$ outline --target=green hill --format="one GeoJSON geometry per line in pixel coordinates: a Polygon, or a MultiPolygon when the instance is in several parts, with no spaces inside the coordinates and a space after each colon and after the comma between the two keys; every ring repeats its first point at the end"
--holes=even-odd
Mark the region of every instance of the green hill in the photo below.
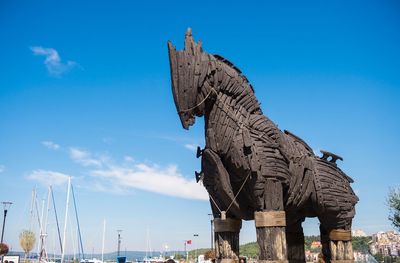
{"type": "MultiPolygon", "coordinates": [[[[259,251],[259,247],[257,243],[256,242],[252,242],[250,243],[244,244],[240,246],[240,254],[241,256],[245,256],[251,258],[256,258],[258,255],[259,251]]],[[[371,239],[371,237],[353,237],[353,247],[354,251],[367,252],[368,250],[368,243],[371,239]]],[[[319,241],[321,237],[317,236],[305,236],[305,250],[313,250],[311,251],[316,252],[320,251],[320,249],[311,249],[311,243],[314,241],[319,241]]],[[[209,250],[210,249],[198,249],[197,251],[193,250],[189,252],[189,257],[194,257],[194,256],[196,252],[196,255],[204,254],[205,252],[209,250]]]]}

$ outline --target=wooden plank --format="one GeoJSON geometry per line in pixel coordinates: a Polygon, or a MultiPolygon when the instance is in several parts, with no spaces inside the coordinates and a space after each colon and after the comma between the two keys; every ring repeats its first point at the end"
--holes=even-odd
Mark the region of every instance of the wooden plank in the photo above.
{"type": "Polygon", "coordinates": [[[204,82],[206,79],[207,74],[208,72],[209,62],[207,61],[201,61],[201,70],[200,75],[198,81],[197,87],[202,87],[204,82]]]}
{"type": "Polygon", "coordinates": [[[188,102],[185,91],[183,92],[185,88],[185,78],[184,71],[182,68],[184,65],[185,60],[184,59],[184,54],[179,52],[177,54],[178,72],[178,84],[179,90],[176,90],[180,93],[178,93],[178,97],[179,105],[182,107],[181,110],[186,110],[188,107],[188,102]]]}
{"type": "Polygon", "coordinates": [[[336,260],[337,258],[337,247],[335,242],[334,241],[330,241],[330,246],[331,258],[332,260],[336,260]]]}
{"type": "Polygon", "coordinates": [[[238,260],[239,256],[239,233],[231,232],[216,232],[214,235],[215,248],[216,254],[216,258],[219,262],[220,261],[224,259],[233,259],[238,260]]]}
{"type": "Polygon", "coordinates": [[[352,241],[343,242],[345,243],[345,254],[344,256],[345,260],[354,260],[354,257],[352,245],[352,241]]]}
{"type": "Polygon", "coordinates": [[[337,252],[336,259],[339,260],[344,260],[344,246],[343,241],[337,241],[337,252]]]}
{"type": "Polygon", "coordinates": [[[257,237],[257,241],[259,245],[260,250],[259,255],[259,260],[272,260],[276,261],[287,260],[286,240],[285,227],[261,227],[256,229],[257,237]]]}

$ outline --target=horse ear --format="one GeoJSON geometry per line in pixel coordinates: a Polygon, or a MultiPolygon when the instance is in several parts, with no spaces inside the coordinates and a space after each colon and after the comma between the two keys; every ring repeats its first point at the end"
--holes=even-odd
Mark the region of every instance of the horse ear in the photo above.
{"type": "Polygon", "coordinates": [[[194,41],[192,34],[192,29],[190,28],[188,28],[186,32],[185,39],[185,51],[192,55],[196,55],[200,53],[202,51],[201,44],[200,42],[196,44],[194,41]]]}
{"type": "Polygon", "coordinates": [[[185,51],[193,55],[194,53],[194,41],[192,36],[192,32],[191,28],[188,28],[186,32],[185,39],[184,47],[185,51]]]}

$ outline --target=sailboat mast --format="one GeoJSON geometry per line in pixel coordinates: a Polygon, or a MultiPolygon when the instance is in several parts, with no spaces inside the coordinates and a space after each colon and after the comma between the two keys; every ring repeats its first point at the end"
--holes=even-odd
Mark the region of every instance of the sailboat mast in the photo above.
{"type": "Polygon", "coordinates": [[[41,243],[40,258],[42,258],[44,257],[47,262],[48,258],[46,246],[47,230],[48,218],[50,207],[50,188],[49,186],[47,200],[47,205],[45,215],[43,220],[44,201],[43,199],[42,216],[42,224],[41,243]]]}
{"type": "Polygon", "coordinates": [[[58,236],[60,248],[61,250],[60,249],[61,253],[63,251],[63,247],[61,237],[59,224],[57,212],[56,208],[54,195],[53,192],[52,187],[50,184],[50,188],[52,199],[53,207],[55,214],[56,224],[57,226],[58,236]]]}
{"type": "Polygon", "coordinates": [[[39,229],[39,237],[40,239],[38,243],[37,250],[37,254],[41,253],[40,252],[41,244],[42,228],[41,216],[39,214],[39,210],[38,205],[37,198],[35,198],[35,208],[38,221],[39,229]]]}
{"type": "Polygon", "coordinates": [[[71,186],[71,187],[73,199],[75,214],[78,230],[79,240],[80,246],[80,248],[78,244],[78,250],[79,252],[79,248],[82,253],[82,256],[84,260],[85,258],[83,247],[82,238],[81,234],[79,221],[78,216],[76,202],[75,198],[74,189],[72,185],[71,186]]]}
{"type": "Polygon", "coordinates": [[[106,225],[106,221],[104,218],[103,227],[103,231],[102,246],[102,262],[104,262],[104,254],[105,238],[106,225]]]}
{"type": "Polygon", "coordinates": [[[32,231],[33,227],[34,215],[34,210],[36,198],[36,189],[35,187],[32,191],[32,196],[30,212],[30,226],[29,230],[32,231]]]}
{"type": "Polygon", "coordinates": [[[68,215],[69,200],[70,196],[71,181],[71,177],[70,176],[68,180],[67,197],[66,204],[65,217],[64,226],[63,237],[62,250],[61,263],[64,263],[65,250],[66,234],[67,227],[68,215]]]}

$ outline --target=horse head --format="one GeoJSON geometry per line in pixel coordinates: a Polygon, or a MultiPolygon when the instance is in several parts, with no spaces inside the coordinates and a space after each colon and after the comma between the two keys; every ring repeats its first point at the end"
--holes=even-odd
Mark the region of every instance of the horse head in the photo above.
{"type": "Polygon", "coordinates": [[[200,40],[196,43],[193,39],[191,29],[189,28],[186,33],[184,45],[184,49],[178,52],[171,42],[168,42],[169,58],[170,63],[173,97],[183,128],[187,129],[195,123],[195,118],[196,116],[200,117],[204,115],[205,103],[210,94],[205,94],[203,93],[214,91],[216,91],[210,87],[204,88],[204,81],[213,73],[209,71],[209,62],[216,59],[211,55],[203,52],[200,40]]]}
{"type": "Polygon", "coordinates": [[[227,60],[218,55],[212,55],[203,51],[200,41],[196,43],[193,38],[191,29],[189,28],[186,33],[183,51],[177,51],[170,41],[168,43],[169,57],[171,73],[172,88],[174,100],[183,128],[187,129],[195,123],[195,116],[201,117],[205,114],[206,106],[213,102],[220,92],[237,100],[240,105],[247,101],[242,98],[250,96],[254,103],[243,105],[247,108],[253,106],[247,110],[251,112],[260,111],[259,105],[254,95],[254,91],[245,76],[242,75],[240,70],[227,60]]]}

